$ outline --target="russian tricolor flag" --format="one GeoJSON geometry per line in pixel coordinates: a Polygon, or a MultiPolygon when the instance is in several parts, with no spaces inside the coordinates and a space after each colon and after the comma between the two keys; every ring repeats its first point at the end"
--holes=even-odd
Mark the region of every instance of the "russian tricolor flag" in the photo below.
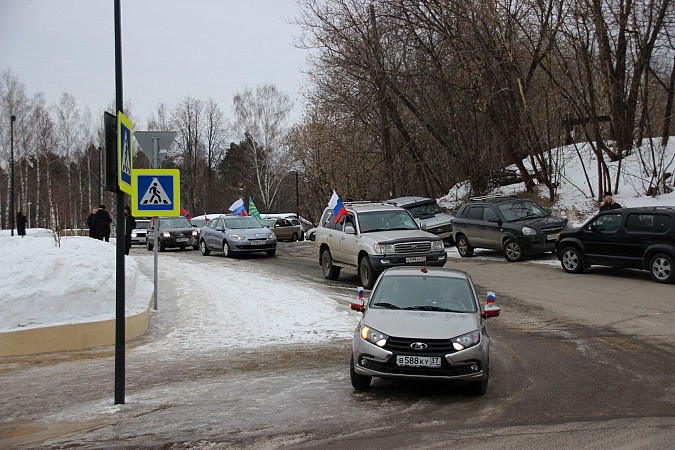
{"type": "Polygon", "coordinates": [[[338,195],[334,189],[333,193],[329,202],[328,207],[333,209],[334,221],[336,224],[342,216],[346,216],[348,215],[347,211],[338,195]]]}
{"type": "Polygon", "coordinates": [[[232,204],[229,208],[229,210],[235,214],[242,216],[248,216],[244,203],[243,198],[240,198],[232,204]]]}

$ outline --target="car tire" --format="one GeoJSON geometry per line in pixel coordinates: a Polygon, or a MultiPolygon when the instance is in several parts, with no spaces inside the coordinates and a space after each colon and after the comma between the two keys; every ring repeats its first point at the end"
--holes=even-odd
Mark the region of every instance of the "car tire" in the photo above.
{"type": "Polygon", "coordinates": [[[583,256],[580,251],[577,247],[568,245],[562,249],[561,254],[561,265],[564,271],[569,273],[578,274],[583,272],[584,268],[583,256]]]}
{"type": "Polygon", "coordinates": [[[222,250],[225,257],[229,257],[228,258],[233,256],[233,253],[229,246],[229,244],[226,239],[225,241],[224,239],[222,250]]]}
{"type": "Polygon", "coordinates": [[[159,250],[160,252],[164,252],[166,249],[166,248],[165,244],[164,244],[160,242],[159,245],[159,250]]]}
{"type": "Polygon", "coordinates": [[[193,250],[197,250],[199,249],[199,245],[193,245],[192,248],[193,250]]]}
{"type": "Polygon", "coordinates": [[[180,246],[180,251],[184,251],[186,247],[184,246],[180,246]]]}
{"type": "Polygon", "coordinates": [[[354,366],[354,361],[352,356],[350,363],[350,377],[351,383],[354,389],[362,391],[367,390],[370,388],[372,377],[370,376],[366,376],[356,373],[354,366]]]}
{"type": "Polygon", "coordinates": [[[267,256],[271,257],[275,256],[276,252],[276,249],[272,249],[274,250],[267,250],[266,252],[267,256]]]}
{"type": "Polygon", "coordinates": [[[291,237],[291,242],[297,242],[298,240],[298,235],[295,233],[293,233],[291,237]]]}
{"type": "Polygon", "coordinates": [[[510,238],[505,241],[503,245],[502,250],[504,256],[507,261],[512,262],[517,262],[522,261],[524,257],[524,253],[520,245],[515,238],[510,238]]]}
{"type": "Polygon", "coordinates": [[[210,255],[210,251],[207,246],[204,240],[201,240],[200,243],[199,247],[202,255],[204,256],[208,256],[210,255]]]}
{"type": "Polygon", "coordinates": [[[675,266],[673,257],[665,253],[658,253],[651,258],[649,265],[650,274],[653,280],[660,283],[673,283],[675,280],[675,266]]]}
{"type": "Polygon", "coordinates": [[[467,239],[465,235],[459,235],[456,240],[456,247],[461,257],[469,257],[473,256],[474,249],[467,239]]]}
{"type": "Polygon", "coordinates": [[[339,278],[340,272],[340,268],[333,265],[333,261],[331,253],[329,249],[324,249],[321,254],[320,260],[323,274],[326,279],[335,280],[339,278]]]}
{"type": "Polygon", "coordinates": [[[147,251],[151,251],[153,250],[153,246],[149,241],[147,242],[146,243],[146,247],[147,251]]]}
{"type": "Polygon", "coordinates": [[[467,386],[470,393],[474,395],[485,395],[487,391],[489,378],[487,374],[484,380],[478,381],[473,381],[467,382],[467,386]]]}
{"type": "Polygon", "coordinates": [[[371,289],[374,285],[377,278],[377,274],[373,269],[369,259],[367,256],[362,256],[359,261],[358,268],[360,281],[364,289],[371,289]]]}

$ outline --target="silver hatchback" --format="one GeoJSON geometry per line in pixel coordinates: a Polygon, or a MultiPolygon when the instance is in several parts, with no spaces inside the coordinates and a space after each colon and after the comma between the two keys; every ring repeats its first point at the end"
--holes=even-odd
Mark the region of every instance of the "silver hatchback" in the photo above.
{"type": "Polygon", "coordinates": [[[474,286],[469,275],[463,271],[431,267],[393,267],[383,272],[376,284],[368,301],[350,304],[353,309],[364,313],[355,331],[350,369],[351,381],[355,389],[364,390],[370,387],[372,377],[392,378],[458,380],[466,382],[471,392],[480,396],[486,392],[489,378],[489,339],[486,323],[488,317],[497,317],[501,309],[494,304],[495,296],[489,291],[486,305],[482,308],[477,299],[474,286]]]}

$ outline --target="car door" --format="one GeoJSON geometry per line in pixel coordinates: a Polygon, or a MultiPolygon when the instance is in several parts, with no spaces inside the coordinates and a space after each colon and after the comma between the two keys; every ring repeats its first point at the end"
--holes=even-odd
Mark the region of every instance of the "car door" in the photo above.
{"type": "Polygon", "coordinates": [[[585,254],[590,264],[596,264],[622,267],[626,265],[626,261],[622,259],[622,246],[620,242],[620,233],[622,214],[620,212],[600,215],[587,226],[585,243],[585,254]]]}
{"type": "Polygon", "coordinates": [[[274,231],[278,239],[285,240],[289,240],[291,236],[292,232],[292,228],[290,227],[290,223],[285,219],[278,219],[274,226],[274,231]]]}
{"type": "Polygon", "coordinates": [[[357,265],[358,261],[358,245],[359,239],[356,233],[355,219],[353,214],[349,213],[347,217],[343,216],[339,224],[339,228],[341,229],[340,244],[340,256],[342,261],[352,265],[357,265]]]}
{"type": "Polygon", "coordinates": [[[220,238],[221,232],[217,231],[220,227],[222,229],[224,226],[223,218],[219,217],[208,222],[208,229],[207,236],[205,236],[205,241],[208,248],[213,249],[220,249],[222,241],[220,238]]]}
{"type": "Polygon", "coordinates": [[[468,210],[463,228],[463,231],[470,244],[475,247],[482,247],[481,228],[483,223],[484,207],[483,205],[471,205],[468,210]]]}
{"type": "Polygon", "coordinates": [[[625,225],[622,227],[624,236],[620,241],[618,250],[627,261],[626,267],[644,268],[643,258],[648,247],[654,240],[655,234],[654,232],[655,218],[654,214],[636,213],[629,213],[626,217],[625,225]]]}
{"type": "Polygon", "coordinates": [[[483,220],[480,226],[481,244],[484,248],[501,249],[502,229],[500,222],[500,217],[496,209],[491,205],[485,205],[483,209],[483,220]]]}

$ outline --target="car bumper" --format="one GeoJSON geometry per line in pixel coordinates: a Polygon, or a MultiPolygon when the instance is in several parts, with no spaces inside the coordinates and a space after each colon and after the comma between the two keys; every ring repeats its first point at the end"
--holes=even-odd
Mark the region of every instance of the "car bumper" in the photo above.
{"type": "Polygon", "coordinates": [[[277,241],[272,241],[268,240],[266,243],[262,244],[251,245],[250,242],[235,243],[231,242],[232,249],[237,252],[252,252],[267,251],[276,249],[277,245],[277,241]]]}
{"type": "Polygon", "coordinates": [[[160,238],[160,243],[163,247],[168,248],[172,248],[187,247],[192,245],[191,238],[187,237],[171,237],[169,238],[163,237],[160,238]]]}
{"type": "Polygon", "coordinates": [[[432,266],[444,266],[447,260],[447,254],[444,250],[431,253],[420,254],[390,255],[369,255],[370,263],[374,270],[378,271],[382,271],[389,267],[410,265],[413,266],[425,265],[432,266]],[[418,260],[423,257],[423,260],[418,260]]]}
{"type": "Polygon", "coordinates": [[[147,241],[146,236],[139,236],[133,237],[132,235],[131,240],[132,245],[134,244],[138,244],[142,245],[146,244],[147,241]]]}
{"type": "Polygon", "coordinates": [[[357,374],[385,378],[424,379],[464,380],[477,381],[484,379],[487,375],[486,367],[488,359],[489,342],[485,341],[471,348],[449,354],[445,353],[437,353],[421,354],[412,350],[408,352],[392,352],[365,341],[356,334],[353,347],[354,367],[357,374]],[[415,367],[401,367],[396,364],[396,354],[408,356],[438,356],[441,360],[441,366],[437,368],[415,367]]]}
{"type": "Polygon", "coordinates": [[[519,238],[518,241],[520,245],[527,254],[536,254],[556,251],[556,242],[555,235],[551,235],[554,239],[548,239],[549,235],[537,235],[533,236],[528,236],[519,238]]]}

